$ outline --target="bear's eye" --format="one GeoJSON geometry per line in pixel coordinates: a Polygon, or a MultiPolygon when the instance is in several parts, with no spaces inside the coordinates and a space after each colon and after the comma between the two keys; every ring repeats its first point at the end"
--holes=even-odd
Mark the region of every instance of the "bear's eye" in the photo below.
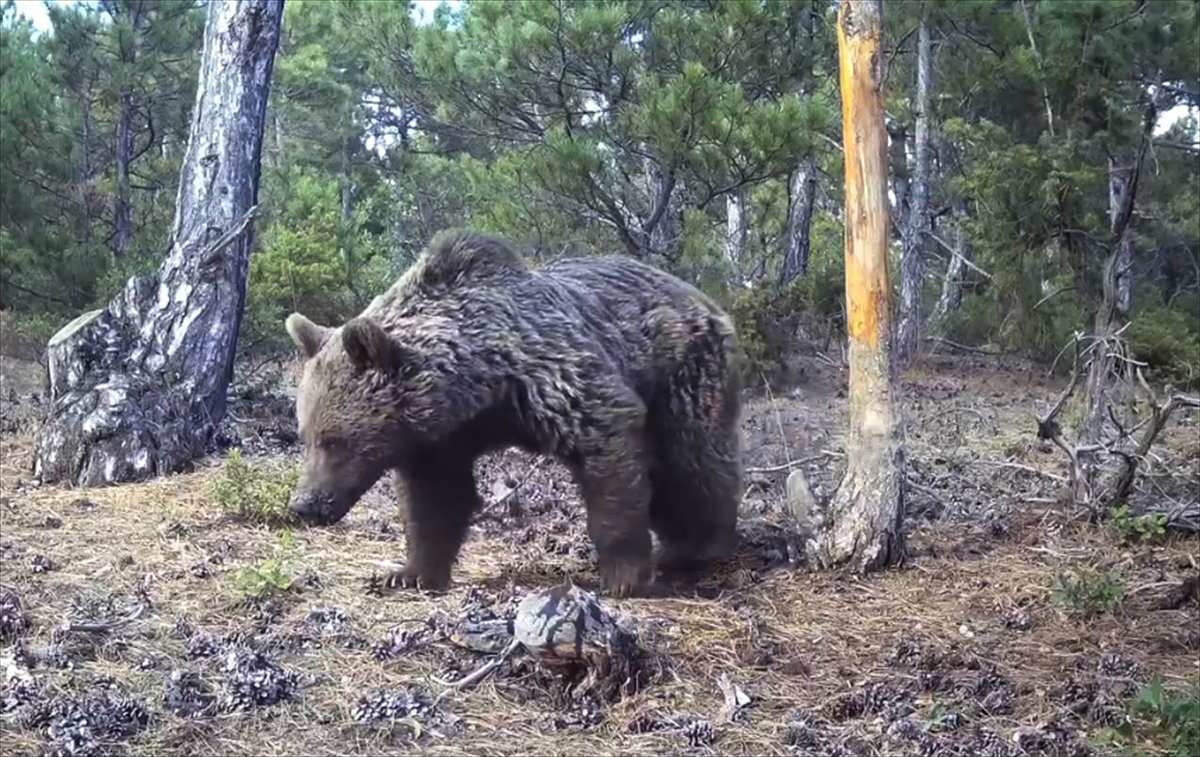
{"type": "Polygon", "coordinates": [[[331,452],[339,452],[345,449],[346,445],[346,441],[341,437],[329,436],[325,436],[320,439],[318,443],[321,448],[331,452]]]}

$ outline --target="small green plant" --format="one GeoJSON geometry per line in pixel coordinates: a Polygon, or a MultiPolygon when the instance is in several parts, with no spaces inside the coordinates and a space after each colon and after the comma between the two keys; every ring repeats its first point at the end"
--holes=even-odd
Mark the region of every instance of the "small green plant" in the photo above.
{"type": "Polygon", "coordinates": [[[299,479],[299,467],[294,465],[281,467],[262,463],[248,463],[236,448],[226,455],[219,474],[211,489],[211,497],[225,512],[252,523],[270,526],[288,525],[295,523],[295,517],[287,507],[289,498],[299,479]]]}
{"type": "Polygon", "coordinates": [[[1192,757],[1200,753],[1200,683],[1191,687],[1188,693],[1173,693],[1165,690],[1161,676],[1155,672],[1150,682],[1140,693],[1133,706],[1134,715],[1141,721],[1148,723],[1151,729],[1166,737],[1168,753],[1174,757],[1192,757]]]}
{"type": "Polygon", "coordinates": [[[1123,578],[1116,574],[1093,574],[1073,575],[1063,574],[1055,577],[1052,593],[1054,600],[1068,609],[1071,614],[1085,618],[1111,613],[1117,609],[1123,601],[1127,593],[1127,587],[1123,578]]]}
{"type": "Polygon", "coordinates": [[[1169,520],[1164,513],[1148,512],[1138,515],[1133,514],[1126,503],[1109,509],[1110,521],[1112,526],[1126,542],[1155,542],[1162,541],[1167,535],[1166,526],[1169,520]]]}
{"type": "Polygon", "coordinates": [[[272,549],[272,556],[252,565],[238,569],[233,577],[233,587],[247,599],[258,599],[268,596],[281,596],[290,592],[294,587],[294,574],[292,564],[296,549],[293,533],[285,530],[280,534],[279,539],[272,549]]]}
{"type": "Polygon", "coordinates": [[[962,724],[962,717],[960,712],[956,709],[939,700],[935,697],[927,715],[922,720],[922,725],[928,731],[953,730],[959,728],[962,724]]]}
{"type": "Polygon", "coordinates": [[[1165,689],[1161,675],[1155,673],[1131,703],[1131,717],[1128,723],[1118,728],[1104,729],[1096,733],[1092,740],[1095,745],[1116,747],[1114,754],[1141,757],[1147,751],[1134,746],[1133,742],[1151,740],[1163,743],[1165,749],[1159,753],[1174,757],[1192,757],[1200,753],[1200,682],[1195,683],[1188,692],[1171,692],[1165,689]]]}

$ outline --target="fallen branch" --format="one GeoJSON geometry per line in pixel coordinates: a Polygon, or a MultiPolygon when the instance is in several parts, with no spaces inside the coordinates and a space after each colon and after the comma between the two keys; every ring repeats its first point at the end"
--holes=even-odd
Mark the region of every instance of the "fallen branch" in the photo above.
{"type": "Polygon", "coordinates": [[[1074,354],[1071,375],[1067,386],[1059,396],[1055,403],[1045,415],[1037,418],[1037,436],[1039,440],[1049,441],[1062,450],[1068,459],[1068,482],[1071,487],[1073,496],[1077,503],[1090,502],[1091,498],[1088,490],[1088,479],[1080,464],[1078,451],[1067,445],[1061,437],[1061,427],[1056,418],[1061,413],[1070,397],[1078,386],[1081,376],[1080,365],[1083,352],[1080,348],[1081,334],[1077,332],[1073,335],[1071,344],[1074,348],[1074,354]]]}
{"type": "Polygon", "coordinates": [[[744,473],[774,473],[792,469],[796,466],[817,461],[825,457],[845,457],[844,453],[831,450],[827,450],[814,455],[789,461],[780,465],[764,467],[749,467],[744,469],[744,473]]]}
{"type": "Polygon", "coordinates": [[[1030,473],[1063,483],[1069,483],[1069,481],[1061,476],[1026,465],[1007,461],[1001,461],[981,459],[974,461],[977,464],[987,465],[1025,471],[1030,473]]]}
{"type": "Polygon", "coordinates": [[[522,645],[519,641],[513,639],[498,656],[464,677],[454,682],[449,682],[435,676],[431,678],[438,684],[449,687],[438,694],[434,701],[434,707],[444,698],[453,692],[461,690],[482,680],[499,667],[522,645]]]}
{"type": "Polygon", "coordinates": [[[1005,354],[1003,351],[990,350],[954,342],[943,337],[937,336],[927,336],[924,341],[931,342],[935,342],[947,345],[953,348],[967,353],[980,354],[992,356],[999,356],[1005,354]]]}
{"type": "Polygon", "coordinates": [[[1071,375],[1067,386],[1049,411],[1037,420],[1037,434],[1039,439],[1052,441],[1060,435],[1061,429],[1056,419],[1065,406],[1066,402],[1078,385],[1080,378],[1080,364],[1081,352],[1079,348],[1080,335],[1077,331],[1073,336],[1071,344],[1075,349],[1074,358],[1071,375]]]}
{"type": "Polygon", "coordinates": [[[1151,409],[1151,416],[1148,424],[1132,454],[1118,453],[1122,460],[1122,467],[1105,499],[1110,503],[1115,503],[1126,499],[1132,489],[1140,460],[1145,459],[1173,412],[1180,408],[1200,408],[1200,397],[1194,397],[1178,394],[1169,389],[1167,400],[1160,405],[1154,392],[1147,383],[1140,369],[1136,369],[1136,374],[1139,385],[1148,396],[1151,409]]]}

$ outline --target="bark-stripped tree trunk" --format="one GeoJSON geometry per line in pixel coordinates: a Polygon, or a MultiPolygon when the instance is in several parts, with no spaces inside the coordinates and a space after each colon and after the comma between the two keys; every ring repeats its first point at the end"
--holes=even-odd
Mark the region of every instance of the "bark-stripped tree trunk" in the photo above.
{"type": "Polygon", "coordinates": [[[951,230],[951,245],[950,256],[942,283],[941,293],[930,317],[930,325],[940,333],[945,327],[946,318],[960,309],[963,292],[963,273],[972,253],[970,242],[964,227],[966,220],[966,201],[959,197],[953,204],[950,224],[951,230]]]}
{"type": "MultiPolygon", "coordinates": [[[[1044,63],[1038,50],[1034,35],[1032,18],[1026,0],[1021,0],[1020,5],[1030,47],[1040,75],[1044,76],[1044,63]]],[[[1054,117],[1047,85],[1042,82],[1043,100],[1047,121],[1047,130],[1051,137],[1055,137],[1055,130],[1054,117]]]]}
{"type": "Polygon", "coordinates": [[[743,283],[745,276],[743,271],[748,235],[748,229],[745,212],[745,192],[742,187],[726,195],[727,215],[726,246],[726,256],[731,269],[732,280],[739,285],[743,283]]]}
{"type": "Polygon", "coordinates": [[[889,167],[891,174],[891,186],[894,203],[891,207],[891,214],[894,221],[891,229],[899,237],[909,216],[910,190],[910,173],[908,163],[908,130],[904,123],[897,122],[886,124],[886,132],[890,140],[888,145],[889,157],[889,167]]]}
{"type": "Polygon", "coordinates": [[[899,562],[905,553],[902,526],[905,493],[904,448],[891,354],[888,260],[887,140],[884,119],[882,84],[884,74],[880,47],[882,0],[841,0],[837,26],[844,133],[846,204],[846,289],[848,320],[850,377],[849,384],[850,418],[847,473],[824,513],[815,508],[805,513],[808,496],[802,473],[789,477],[788,490],[793,512],[813,529],[807,552],[815,568],[847,565],[864,574],[899,562]]]}
{"type": "Polygon", "coordinates": [[[901,267],[901,288],[896,347],[896,356],[902,365],[918,350],[920,336],[925,250],[930,223],[928,208],[930,163],[931,159],[930,100],[931,70],[931,48],[928,12],[922,14],[919,26],[916,111],[916,144],[915,169],[911,187],[910,204],[906,232],[903,236],[901,267]]]}
{"type": "Polygon", "coordinates": [[[182,470],[207,450],[223,416],[244,302],[251,225],[258,190],[265,111],[282,16],[283,0],[212,0],[208,6],[202,61],[187,150],[181,172],[172,245],[157,275],[132,279],[108,307],[82,315],[51,338],[47,352],[53,409],[38,433],[33,473],[41,482],[68,482],[81,486],[128,482],[182,470]]]}
{"type": "MultiPolygon", "coordinates": [[[[1141,171],[1158,113],[1157,102],[1152,95],[1145,112],[1137,153],[1128,164],[1119,164],[1114,160],[1109,160],[1110,196],[1110,251],[1104,266],[1101,301],[1095,313],[1093,336],[1097,343],[1092,352],[1085,389],[1083,430],[1081,436],[1086,445],[1097,445],[1103,438],[1110,405],[1108,388],[1112,377],[1117,368],[1117,357],[1122,351],[1112,341],[1127,320],[1129,315],[1133,250],[1133,220],[1136,197],[1141,171]]],[[[1088,482],[1077,482],[1085,487],[1088,482]]]]}

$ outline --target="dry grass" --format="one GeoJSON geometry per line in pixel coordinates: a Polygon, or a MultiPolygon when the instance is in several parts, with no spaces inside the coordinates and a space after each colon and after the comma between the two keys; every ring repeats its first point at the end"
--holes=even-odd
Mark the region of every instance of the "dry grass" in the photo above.
{"type": "MultiPolygon", "coordinates": [[[[238,571],[275,553],[280,532],[230,521],[210,500],[212,468],[143,484],[85,491],[27,486],[31,436],[0,438],[0,584],[19,593],[30,626],[25,635],[29,648],[45,648],[79,596],[110,596],[120,604],[144,591],[153,603],[142,615],[78,654],[76,670],[34,669],[60,689],[82,686],[88,675],[108,675],[157,713],[152,726],[123,745],[129,755],[323,754],[654,755],[672,753],[797,754],[788,744],[788,725],[798,710],[825,718],[823,755],[842,744],[853,754],[916,754],[917,745],[888,741],[878,712],[841,718],[838,704],[872,684],[913,688],[918,719],[948,702],[1006,739],[1018,729],[1048,722],[1060,709],[1054,686],[1080,675],[1080,660],[1095,654],[1116,655],[1179,685],[1196,681],[1200,666],[1192,640],[1200,615],[1195,599],[1170,609],[1161,601],[1199,562],[1196,540],[1147,547],[1121,544],[1110,530],[1070,523],[1028,493],[1053,482],[1017,469],[967,465],[947,474],[928,458],[1005,459],[998,438],[1007,438],[1037,386],[997,400],[962,376],[933,375],[909,377],[914,456],[934,472],[924,479],[929,496],[974,503],[972,512],[945,505],[952,517],[914,525],[906,567],[869,578],[760,568],[750,555],[720,569],[693,595],[604,602],[633,621],[661,673],[643,691],[602,708],[603,721],[589,728],[575,723],[575,708],[546,695],[544,674],[523,662],[441,702],[438,717],[415,723],[356,724],[351,707],[366,694],[418,684],[440,692],[430,678],[484,662],[437,644],[379,661],[370,646],[398,625],[418,630],[437,611],[453,614],[480,589],[501,599],[563,580],[595,582],[594,565],[577,551],[550,555],[539,535],[550,532],[562,543],[580,540],[578,504],[551,467],[528,474],[527,516],[512,524],[481,522],[464,551],[452,591],[441,597],[408,592],[377,598],[363,589],[376,560],[402,558],[402,529],[381,534],[377,522],[394,514],[387,487],[377,487],[340,527],[298,530],[287,571],[317,579],[275,603],[247,603],[236,582],[238,571]],[[172,669],[198,670],[217,680],[213,660],[190,660],[176,621],[212,635],[255,633],[278,640],[301,632],[311,609],[340,607],[347,621],[335,635],[310,634],[322,647],[283,650],[276,657],[306,682],[294,699],[257,710],[187,719],[162,711],[163,683],[172,669]],[[1077,620],[1051,596],[1055,575],[1084,568],[1127,576],[1128,596],[1115,613],[1077,620]],[[924,690],[916,682],[929,671],[966,682],[992,669],[1013,685],[1013,707],[1002,714],[978,714],[958,689],[924,690]],[[637,733],[672,719],[713,721],[713,745],[690,746],[679,730],[637,733]],[[755,700],[735,723],[721,719],[720,677],[725,674],[755,700]],[[951,405],[974,408],[956,436],[939,429],[951,405]],[[50,558],[52,571],[31,572],[36,554],[50,558]],[[904,644],[915,645],[916,662],[896,660],[904,644]],[[190,568],[207,563],[215,575],[198,579],[190,568]],[[1026,629],[1000,621],[1023,612],[1026,629]],[[978,525],[991,512],[1004,528],[978,525]]],[[[789,400],[756,405],[747,420],[754,457],[776,464],[786,459],[776,425],[789,400]]],[[[813,429],[842,412],[841,401],[814,388],[797,404],[813,429]]],[[[0,720],[3,754],[37,754],[45,734],[18,728],[0,720]]],[[[775,510],[783,472],[760,489],[755,507],[775,510]]],[[[824,442],[811,437],[788,441],[788,455],[801,456],[824,442]]],[[[504,458],[486,471],[486,478],[511,473],[521,458],[504,458]]],[[[1053,460],[1026,462],[1053,471],[1053,460]]]]}

